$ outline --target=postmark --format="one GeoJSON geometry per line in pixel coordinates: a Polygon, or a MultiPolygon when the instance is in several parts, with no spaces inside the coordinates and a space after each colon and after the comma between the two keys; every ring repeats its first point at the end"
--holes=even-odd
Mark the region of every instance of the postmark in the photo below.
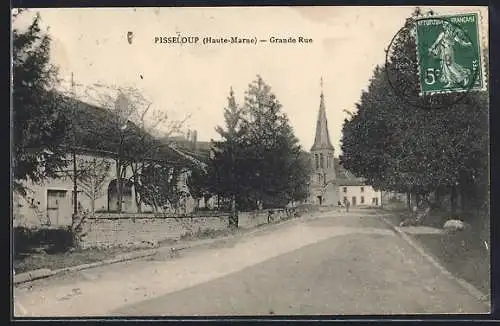
{"type": "Polygon", "coordinates": [[[420,95],[434,94],[439,93],[461,92],[484,89],[481,54],[482,52],[479,33],[479,16],[476,12],[456,15],[440,16],[416,20],[416,41],[419,75],[420,95]]]}

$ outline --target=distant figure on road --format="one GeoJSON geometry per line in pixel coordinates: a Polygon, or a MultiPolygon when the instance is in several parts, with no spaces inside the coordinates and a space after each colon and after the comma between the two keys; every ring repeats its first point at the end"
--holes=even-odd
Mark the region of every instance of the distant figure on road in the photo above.
{"type": "Polygon", "coordinates": [[[339,200],[337,204],[338,206],[339,211],[341,211],[342,205],[341,201],[339,200]]]}
{"type": "Polygon", "coordinates": [[[349,212],[350,203],[348,199],[346,199],[344,203],[344,204],[346,208],[346,212],[349,212]]]}

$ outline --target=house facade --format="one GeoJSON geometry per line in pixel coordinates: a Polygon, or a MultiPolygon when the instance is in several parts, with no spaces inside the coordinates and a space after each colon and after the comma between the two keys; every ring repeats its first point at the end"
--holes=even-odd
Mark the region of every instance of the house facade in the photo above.
{"type": "MultiPolygon", "coordinates": [[[[28,194],[24,197],[14,193],[13,212],[15,224],[22,225],[43,225],[64,226],[71,225],[71,220],[74,204],[74,185],[71,171],[61,171],[60,178],[51,178],[40,183],[28,182],[24,184],[28,190],[28,194]]],[[[78,207],[94,212],[98,215],[104,213],[114,213],[118,211],[118,186],[116,168],[116,163],[112,158],[104,157],[100,155],[82,154],[77,155],[77,161],[96,161],[100,164],[109,166],[100,187],[90,187],[77,181],[77,197],[78,207]]],[[[122,213],[153,213],[153,207],[137,200],[134,184],[130,181],[133,175],[131,167],[126,166],[122,182],[122,213]]],[[[177,187],[183,194],[179,203],[180,209],[177,213],[189,213],[193,211],[196,205],[195,200],[190,196],[186,181],[189,170],[185,169],[179,177],[177,187]]],[[[173,212],[173,207],[159,207],[159,212],[173,212]]]]}
{"type": "Polygon", "coordinates": [[[382,203],[382,196],[380,191],[376,191],[372,186],[368,185],[360,178],[356,177],[342,167],[338,158],[334,158],[335,150],[331,142],[328,127],[324,97],[323,93],[321,90],[320,100],[320,104],[316,126],[315,139],[310,151],[312,170],[309,186],[310,194],[307,203],[324,206],[333,206],[348,200],[352,206],[380,206],[382,203]]]}
{"type": "Polygon", "coordinates": [[[362,183],[342,182],[339,186],[340,195],[341,197],[341,202],[344,203],[348,200],[351,206],[381,206],[382,202],[382,195],[380,191],[376,191],[372,186],[366,185],[362,183]]]}
{"type": "MultiPolygon", "coordinates": [[[[41,182],[23,182],[28,194],[24,197],[14,192],[13,197],[13,216],[15,225],[27,225],[67,226],[71,225],[74,206],[74,189],[72,165],[73,160],[70,154],[67,159],[69,163],[65,170],[60,170],[58,178],[50,178],[41,182]]],[[[98,151],[86,150],[76,155],[77,168],[81,166],[81,162],[90,162],[92,167],[100,171],[94,173],[97,177],[85,182],[77,180],[77,204],[79,208],[94,212],[96,215],[110,213],[116,213],[118,209],[118,185],[116,160],[108,155],[98,151]]],[[[129,164],[122,172],[122,198],[121,213],[150,213],[154,211],[153,207],[136,199],[137,194],[132,181],[133,171],[129,164]]],[[[177,181],[177,189],[182,193],[177,211],[170,205],[158,208],[156,212],[165,213],[176,213],[185,214],[193,212],[199,204],[197,199],[192,198],[186,181],[191,170],[187,167],[182,169],[177,181]]]]}

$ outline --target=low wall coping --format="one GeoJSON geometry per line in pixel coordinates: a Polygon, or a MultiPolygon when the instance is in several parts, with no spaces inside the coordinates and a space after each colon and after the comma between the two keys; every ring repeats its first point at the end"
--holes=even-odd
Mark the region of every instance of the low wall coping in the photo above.
{"type": "Polygon", "coordinates": [[[125,220],[129,219],[142,220],[149,219],[147,220],[153,219],[157,220],[178,219],[189,219],[212,218],[220,218],[229,216],[229,214],[219,214],[217,215],[209,215],[203,216],[205,215],[185,216],[157,216],[159,215],[153,216],[136,216],[132,215],[128,216],[104,216],[88,217],[87,220],[125,220]]]}
{"type": "MultiPolygon", "coordinates": [[[[218,212],[213,214],[179,215],[156,214],[140,213],[98,213],[93,217],[88,217],[89,220],[101,220],[132,219],[190,219],[201,218],[218,217],[218,218],[231,216],[231,212],[218,212]]],[[[287,210],[286,208],[276,208],[274,209],[267,209],[251,211],[239,211],[238,214],[240,215],[244,214],[255,215],[262,214],[266,214],[270,211],[275,212],[283,212],[287,210]]]]}

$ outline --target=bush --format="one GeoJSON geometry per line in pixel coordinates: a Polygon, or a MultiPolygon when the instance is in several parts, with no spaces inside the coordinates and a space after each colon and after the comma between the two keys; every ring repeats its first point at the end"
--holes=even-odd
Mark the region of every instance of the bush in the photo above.
{"type": "Polygon", "coordinates": [[[13,231],[14,243],[14,253],[17,258],[24,253],[32,252],[35,249],[43,247],[47,253],[65,252],[74,246],[72,231],[68,228],[41,228],[33,229],[22,227],[15,227],[13,231]]]}

